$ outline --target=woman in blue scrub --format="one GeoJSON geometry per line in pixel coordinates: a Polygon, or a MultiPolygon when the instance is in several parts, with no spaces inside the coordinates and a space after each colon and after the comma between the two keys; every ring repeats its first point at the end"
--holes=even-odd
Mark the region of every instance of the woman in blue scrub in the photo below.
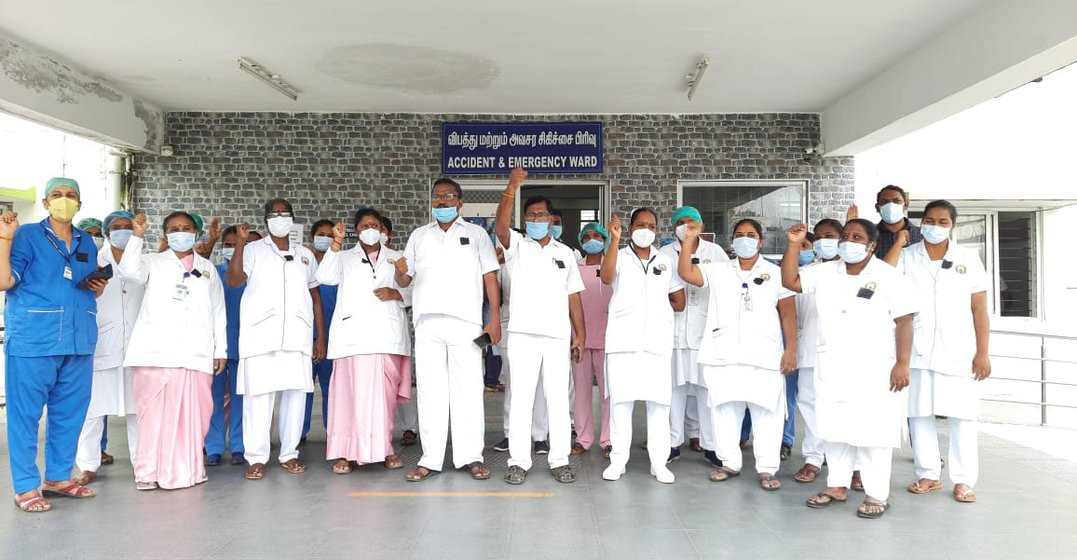
{"type": "Polygon", "coordinates": [[[52,508],[46,497],[93,498],[93,491],[70,480],[78,439],[90,401],[93,359],[97,336],[95,293],[104,289],[106,280],[94,280],[86,284],[81,281],[97,269],[97,248],[90,235],[72,227],[72,219],[81,206],[78,182],[57,176],[47,182],[43,204],[51,216],[40,222],[18,226],[17,214],[9,212],[0,217],[0,291],[8,292],[5,313],[6,338],[4,344],[6,364],[7,426],[9,455],[16,505],[25,512],[44,512],[52,508]],[[36,463],[39,425],[44,407],[48,407],[45,456],[45,479],[43,483],[36,463]]]}

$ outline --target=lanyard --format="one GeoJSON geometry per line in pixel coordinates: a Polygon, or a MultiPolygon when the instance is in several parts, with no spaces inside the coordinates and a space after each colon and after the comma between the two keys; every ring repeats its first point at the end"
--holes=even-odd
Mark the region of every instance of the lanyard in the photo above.
{"type": "Polygon", "coordinates": [[[371,269],[373,275],[376,277],[376,272],[375,263],[380,256],[380,248],[377,252],[369,254],[365,253],[365,250],[363,250],[364,254],[362,261],[367,264],[368,264],[371,269]]]}
{"type": "Polygon", "coordinates": [[[649,260],[645,263],[641,257],[633,250],[632,253],[638,260],[642,268],[645,275],[649,272],[649,268],[650,264],[654,261],[657,256],[656,252],[651,248],[651,256],[649,260]]]}
{"type": "Polygon", "coordinates": [[[74,254],[74,250],[77,250],[77,238],[75,237],[74,228],[72,235],[72,247],[73,251],[69,252],[65,252],[53,238],[56,235],[42,223],[40,223],[46,238],[58,253],[65,261],[70,268],[71,263],[71,258],[74,254]]]}

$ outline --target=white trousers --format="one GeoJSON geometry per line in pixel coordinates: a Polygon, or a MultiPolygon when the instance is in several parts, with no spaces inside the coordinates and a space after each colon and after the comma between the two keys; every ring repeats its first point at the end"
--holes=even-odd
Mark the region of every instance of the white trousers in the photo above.
{"type": "Polygon", "coordinates": [[[799,370],[798,383],[797,406],[803,419],[804,435],[802,442],[802,452],[805,458],[805,462],[816,467],[822,467],[825,453],[823,442],[816,434],[815,390],[814,385],[814,368],[806,367],[799,370]]]}
{"type": "MultiPolygon", "coordinates": [[[[978,479],[978,422],[973,420],[965,420],[949,417],[949,445],[947,466],[950,480],[955,484],[966,484],[974,487],[978,479]]],[[[915,471],[917,479],[941,480],[942,467],[936,418],[931,416],[909,418],[911,442],[915,459],[915,471]]]]}
{"type": "Polygon", "coordinates": [[[418,433],[418,413],[415,398],[398,405],[396,415],[396,425],[400,427],[401,432],[410,431],[418,433]]]}
{"type": "MultiPolygon", "coordinates": [[[[76,458],[76,464],[80,471],[96,472],[101,464],[101,441],[107,419],[107,416],[98,416],[96,417],[87,417],[79,436],[76,458]]],[[[138,436],[137,414],[125,415],[126,422],[128,445],[131,464],[135,462],[138,436]]]]}
{"type": "Polygon", "coordinates": [[[485,421],[482,352],[473,340],[481,334],[481,326],[452,317],[441,315],[423,315],[415,329],[415,354],[419,424],[423,454],[417,465],[433,471],[442,471],[449,432],[451,424],[453,465],[458,468],[483,459],[485,421]]]}
{"type": "Polygon", "coordinates": [[[741,401],[731,401],[716,406],[712,410],[717,456],[723,461],[723,465],[735,471],[741,471],[743,464],[743,455],[739,444],[741,430],[746,408],[751,413],[753,436],[753,448],[757,473],[776,474],[780,465],[780,451],[784,426],[784,415],[754,404],[741,401]]]}
{"type": "MultiPolygon", "coordinates": [[[[532,420],[530,436],[526,441],[547,441],[549,434],[549,416],[546,398],[544,391],[536,391],[534,395],[532,420]]],[[[509,438],[513,385],[510,370],[507,348],[503,360],[501,379],[505,386],[505,395],[503,401],[503,432],[505,437],[509,438]]],[[[542,376],[540,372],[539,376],[541,384],[542,376]]]]}
{"type": "Polygon", "coordinates": [[[297,448],[300,442],[305,415],[307,390],[286,390],[255,395],[243,395],[243,433],[244,455],[249,464],[266,464],[270,456],[272,422],[275,403],[279,394],[280,404],[277,419],[278,431],[281,444],[278,459],[281,464],[299,456],[297,448]]]}
{"type": "Polygon", "coordinates": [[[698,437],[701,441],[701,446],[705,449],[714,450],[713,422],[708,400],[709,399],[706,387],[689,383],[672,387],[671,414],[671,447],[678,447],[683,444],[686,438],[698,437]]]}
{"type": "MultiPolygon", "coordinates": [[[[652,468],[664,467],[669,455],[670,417],[669,406],[646,400],[646,410],[648,453],[652,468]]],[[[632,443],[632,427],[634,400],[629,402],[611,403],[610,431],[612,450],[610,456],[611,465],[625,466],[628,462],[632,443]]]]}
{"type": "Polygon", "coordinates": [[[550,450],[548,460],[550,468],[568,465],[571,442],[571,426],[569,393],[570,367],[569,340],[527,334],[509,333],[508,358],[512,365],[512,394],[506,398],[511,401],[509,431],[510,456],[508,464],[528,470],[532,467],[530,435],[533,431],[534,418],[537,406],[536,392],[543,394],[548,412],[550,450]]]}
{"type": "Polygon", "coordinates": [[[859,470],[867,496],[884,502],[889,498],[893,447],[856,447],[841,443],[825,442],[824,445],[828,468],[827,486],[837,488],[849,488],[854,470],[859,470]]]}

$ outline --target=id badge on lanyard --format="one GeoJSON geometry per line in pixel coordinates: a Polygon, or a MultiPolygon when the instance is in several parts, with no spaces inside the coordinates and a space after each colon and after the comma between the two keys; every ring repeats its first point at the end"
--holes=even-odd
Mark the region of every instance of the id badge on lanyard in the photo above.
{"type": "Polygon", "coordinates": [[[179,301],[184,301],[189,293],[189,289],[184,283],[180,283],[175,286],[175,290],[173,295],[173,299],[179,301]]]}
{"type": "MultiPolygon", "coordinates": [[[[42,225],[42,229],[44,232],[46,238],[58,253],[65,261],[65,265],[63,271],[63,278],[66,280],[73,280],[73,270],[70,263],[70,260],[73,253],[66,254],[49,234],[49,229],[42,225]]],[[[71,251],[77,251],[77,241],[73,235],[71,251]]]]}

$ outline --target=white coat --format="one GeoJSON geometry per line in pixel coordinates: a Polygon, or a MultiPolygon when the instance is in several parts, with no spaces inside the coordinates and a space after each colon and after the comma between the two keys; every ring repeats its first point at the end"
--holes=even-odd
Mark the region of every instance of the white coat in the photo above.
{"type": "Polygon", "coordinates": [[[145,294],[124,361],[125,367],[183,368],[213,374],[213,360],[227,358],[226,312],[222,284],[215,267],[207,260],[195,253],[192,271],[189,275],[173,251],[142,254],[143,238],[131,237],[118,268],[122,280],[145,284],[145,294]],[[176,299],[178,285],[186,286],[186,296],[176,299]]]}
{"type": "Polygon", "coordinates": [[[308,356],[312,355],[314,334],[314,313],[310,290],[318,285],[315,278],[317,263],[313,253],[301,245],[293,244],[285,251],[278,250],[270,236],[246,245],[243,255],[243,269],[248,278],[240,307],[239,359],[243,359],[278,351],[291,351],[300,352],[308,356]]]}
{"type": "Polygon", "coordinates": [[[918,300],[918,313],[914,320],[914,341],[911,368],[929,370],[947,375],[972,378],[972,362],[976,352],[976,338],[971,305],[971,295],[987,291],[989,286],[985,269],[977,254],[951,240],[942,261],[931,261],[923,241],[902,249],[899,267],[909,281],[918,300]]]}
{"type": "Polygon", "coordinates": [[[916,312],[916,302],[906,279],[897,269],[874,257],[869,257],[869,261],[859,275],[847,275],[845,263],[836,260],[800,269],[802,292],[815,295],[818,318],[818,335],[816,339],[816,394],[817,434],[824,441],[862,447],[898,447],[901,443],[906,393],[890,391],[890,377],[896,356],[895,319],[916,312]]]}
{"type": "Polygon", "coordinates": [[[338,286],[337,299],[329,334],[327,359],[335,359],[364,354],[392,354],[410,356],[412,347],[406,311],[407,289],[399,286],[395,281],[395,262],[403,256],[400,252],[382,246],[374,261],[369,260],[361,244],[348,251],[326,251],[315,277],[320,284],[338,286]],[[404,300],[381,301],[373,294],[377,288],[392,288],[400,291],[404,300]]]}
{"type": "Polygon", "coordinates": [[[106,245],[98,254],[98,267],[112,266],[114,274],[97,301],[98,340],[95,349],[92,395],[87,413],[88,418],[112,415],[121,416],[135,413],[136,403],[130,370],[122,367],[127,348],[140,310],[145,289],[145,278],[136,283],[119,277],[118,264],[113,255],[111,246],[106,245]]]}
{"type": "MultiPolygon", "coordinates": [[[[674,314],[674,348],[681,349],[687,348],[698,350],[704,336],[710,290],[707,286],[701,287],[685,284],[686,305],[684,310],[674,314]]],[[[716,263],[724,263],[729,261],[727,254],[719,245],[699,238],[699,245],[693,256],[693,263],[700,267],[716,263]]],[[[678,241],[663,247],[660,251],[669,257],[673,264],[673,273],[681,280],[677,270],[682,244],[678,241]]]]}

